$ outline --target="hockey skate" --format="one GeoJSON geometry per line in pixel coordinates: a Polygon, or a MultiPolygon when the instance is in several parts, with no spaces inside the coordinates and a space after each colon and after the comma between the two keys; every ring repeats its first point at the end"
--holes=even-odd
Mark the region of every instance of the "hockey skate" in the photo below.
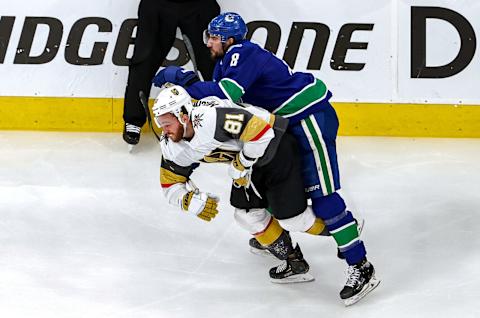
{"type": "Polygon", "coordinates": [[[279,265],[270,269],[269,274],[272,282],[281,284],[288,283],[297,283],[313,281],[314,277],[308,273],[309,269],[309,265],[305,260],[298,244],[297,244],[295,248],[291,254],[279,265]]]}
{"type": "Polygon", "coordinates": [[[134,146],[138,144],[140,138],[141,128],[141,127],[132,124],[126,123],[125,124],[123,133],[123,137],[124,141],[128,144],[129,153],[130,151],[131,153],[134,148],[134,146]]]}
{"type": "MultiPolygon", "coordinates": [[[[255,238],[250,238],[249,242],[250,250],[251,253],[257,255],[265,257],[277,258],[275,256],[271,254],[267,247],[262,246],[255,238]]],[[[360,235],[364,226],[364,219],[360,219],[359,222],[356,218],[354,222],[357,222],[357,229],[360,237],[360,235]]],[[[345,259],[345,258],[338,248],[337,250],[337,257],[341,259],[345,259]]]]}
{"type": "Polygon", "coordinates": [[[273,259],[277,259],[268,249],[268,248],[260,244],[256,239],[256,238],[253,237],[249,240],[250,252],[253,254],[266,257],[269,257],[273,259]]]}
{"type": "Polygon", "coordinates": [[[380,281],[376,279],[375,275],[375,271],[373,265],[365,259],[357,264],[348,267],[346,272],[347,276],[347,281],[344,287],[340,293],[340,297],[344,300],[345,306],[349,306],[354,304],[360,300],[364,297],[379,285],[380,281]]]}

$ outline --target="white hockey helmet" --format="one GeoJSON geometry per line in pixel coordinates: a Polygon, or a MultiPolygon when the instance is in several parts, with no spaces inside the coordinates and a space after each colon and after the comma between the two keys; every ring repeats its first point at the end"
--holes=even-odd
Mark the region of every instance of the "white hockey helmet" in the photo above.
{"type": "Polygon", "coordinates": [[[156,125],[160,128],[160,125],[157,119],[160,116],[169,113],[171,113],[177,117],[180,123],[184,124],[181,116],[185,114],[189,115],[193,107],[191,97],[188,93],[183,87],[176,85],[165,88],[160,92],[155,100],[152,110],[156,125]]]}

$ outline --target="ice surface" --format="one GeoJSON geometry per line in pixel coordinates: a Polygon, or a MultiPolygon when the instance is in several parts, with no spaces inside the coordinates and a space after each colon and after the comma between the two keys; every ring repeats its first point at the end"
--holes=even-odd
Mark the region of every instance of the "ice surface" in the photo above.
{"type": "Polygon", "coordinates": [[[235,224],[228,198],[229,182],[224,164],[202,165],[192,177],[201,189],[221,195],[220,214],[210,224],[168,205],[163,197],[159,183],[160,150],[149,134],[144,135],[138,147],[130,155],[120,134],[100,133],[16,132],[0,131],[0,318],[145,317],[316,317],[480,317],[480,139],[437,139],[340,137],[338,144],[344,195],[357,216],[366,220],[363,236],[369,256],[382,282],[378,288],[354,306],[345,309],[338,294],[345,281],[345,264],[337,258],[333,239],[296,233],[316,282],[292,285],[277,285],[269,282],[267,271],[276,262],[248,253],[249,235],[235,224]]]}

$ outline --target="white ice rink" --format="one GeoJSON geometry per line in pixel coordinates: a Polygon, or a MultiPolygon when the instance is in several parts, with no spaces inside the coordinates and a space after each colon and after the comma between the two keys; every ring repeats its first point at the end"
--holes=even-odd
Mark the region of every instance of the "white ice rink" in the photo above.
{"type": "Polygon", "coordinates": [[[344,195],[357,215],[366,219],[363,235],[369,256],[382,282],[378,288],[354,306],[345,308],[337,295],[345,281],[345,264],[337,258],[333,239],[300,234],[293,235],[300,243],[316,280],[310,284],[276,285],[269,282],[267,271],[276,262],[249,253],[247,243],[249,236],[233,220],[233,209],[228,205],[229,182],[224,165],[203,165],[192,176],[201,189],[219,194],[221,198],[219,217],[208,223],[168,206],[159,187],[159,150],[150,134],[143,135],[136,153],[129,154],[120,134],[96,133],[0,132],[0,318],[81,318],[273,317],[278,318],[329,317],[480,317],[480,139],[435,139],[340,137],[338,143],[344,195]]]}

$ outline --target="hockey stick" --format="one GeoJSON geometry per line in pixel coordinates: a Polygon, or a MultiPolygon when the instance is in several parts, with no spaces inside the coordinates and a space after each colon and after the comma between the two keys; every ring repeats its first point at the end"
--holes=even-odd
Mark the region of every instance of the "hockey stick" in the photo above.
{"type": "Polygon", "coordinates": [[[157,140],[160,142],[161,140],[157,133],[156,132],[153,128],[152,121],[148,105],[148,102],[145,94],[141,89],[139,92],[139,98],[146,114],[146,115],[149,125],[150,128],[154,134],[157,140]]]}
{"type": "Polygon", "coordinates": [[[204,81],[203,77],[199,70],[198,70],[195,56],[192,44],[190,40],[186,34],[182,34],[183,39],[188,53],[192,62],[195,74],[199,77],[200,81],[204,81]]]}

